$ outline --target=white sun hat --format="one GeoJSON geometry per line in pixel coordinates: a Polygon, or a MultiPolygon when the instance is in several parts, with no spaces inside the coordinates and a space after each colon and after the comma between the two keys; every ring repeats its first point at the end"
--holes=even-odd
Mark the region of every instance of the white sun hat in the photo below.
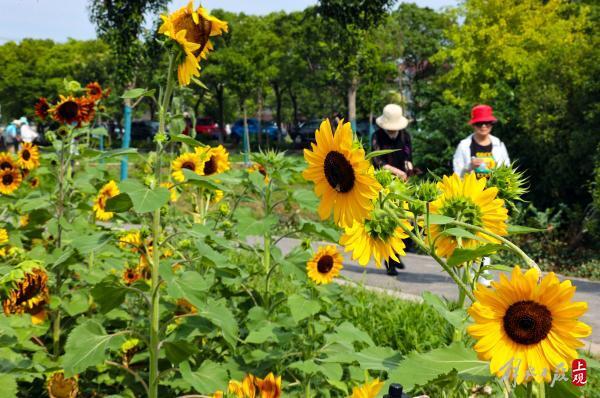
{"type": "Polygon", "coordinates": [[[383,114],[376,119],[376,124],[380,127],[385,130],[402,130],[406,128],[409,122],[409,121],[405,116],[404,118],[402,107],[396,104],[387,104],[383,110],[383,114]]]}

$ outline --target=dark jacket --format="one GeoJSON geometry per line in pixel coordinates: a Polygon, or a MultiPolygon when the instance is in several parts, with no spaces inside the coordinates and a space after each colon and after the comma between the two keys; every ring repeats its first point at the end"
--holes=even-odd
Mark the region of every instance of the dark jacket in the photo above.
{"type": "Polygon", "coordinates": [[[391,139],[387,133],[383,129],[379,129],[372,135],[372,150],[374,151],[386,149],[399,149],[399,150],[388,154],[372,158],[372,162],[376,168],[380,168],[387,164],[397,168],[405,172],[407,171],[406,163],[407,161],[412,163],[412,144],[410,134],[405,130],[401,130],[395,139],[391,139]]]}

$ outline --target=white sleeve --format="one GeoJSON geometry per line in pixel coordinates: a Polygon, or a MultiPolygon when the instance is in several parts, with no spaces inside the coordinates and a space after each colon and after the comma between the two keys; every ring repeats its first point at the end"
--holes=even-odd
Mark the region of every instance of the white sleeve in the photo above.
{"type": "Polygon", "coordinates": [[[510,166],[510,159],[505,145],[501,140],[501,151],[502,155],[501,164],[505,166],[510,166]]]}
{"type": "Polygon", "coordinates": [[[463,152],[462,147],[461,149],[461,144],[459,143],[454,154],[453,159],[453,170],[458,176],[462,177],[465,172],[465,169],[467,166],[464,159],[463,152]]]}

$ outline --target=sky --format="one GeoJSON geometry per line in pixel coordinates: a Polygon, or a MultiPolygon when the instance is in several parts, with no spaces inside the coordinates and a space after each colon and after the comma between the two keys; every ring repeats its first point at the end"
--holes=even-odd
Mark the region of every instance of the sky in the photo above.
{"type": "MultiPolygon", "coordinates": [[[[11,40],[18,41],[24,38],[37,38],[44,39],[48,38],[62,42],[68,38],[83,39],[92,39],[96,37],[94,27],[89,20],[87,7],[90,0],[0,0],[0,44],[11,40]]],[[[260,15],[275,11],[295,11],[304,9],[308,6],[316,4],[317,0],[203,0],[202,5],[209,10],[213,8],[221,8],[229,11],[260,15]]],[[[432,8],[437,10],[443,7],[456,5],[459,1],[453,0],[414,0],[418,5],[432,8]]],[[[187,4],[188,0],[172,0],[168,9],[173,10],[187,4]]]]}

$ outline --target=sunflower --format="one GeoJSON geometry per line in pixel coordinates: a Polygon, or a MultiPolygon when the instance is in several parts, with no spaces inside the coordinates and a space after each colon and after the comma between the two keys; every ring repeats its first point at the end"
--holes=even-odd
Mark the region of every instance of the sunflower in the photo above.
{"type": "Polygon", "coordinates": [[[264,176],[264,181],[267,185],[270,179],[264,166],[258,163],[254,163],[253,165],[246,169],[248,173],[258,172],[264,176]]]}
{"type": "Polygon", "coordinates": [[[200,67],[199,62],[201,58],[205,58],[208,51],[212,49],[212,45],[209,40],[209,36],[216,36],[221,34],[228,29],[227,23],[209,15],[207,11],[200,6],[196,11],[193,7],[193,1],[190,1],[187,6],[180,9],[169,15],[161,16],[163,23],[159,28],[159,32],[174,40],[181,48],[184,58],[178,67],[178,78],[180,85],[188,85],[193,76],[199,76],[199,71],[200,67]]]}
{"type": "Polygon", "coordinates": [[[0,246],[3,245],[8,242],[8,232],[6,229],[2,228],[0,228],[0,246]]]}
{"type": "Polygon", "coordinates": [[[214,394],[209,397],[212,398],[223,398],[224,396],[224,395],[223,391],[219,390],[217,390],[214,394]]]}
{"type": "Polygon", "coordinates": [[[97,196],[94,201],[93,210],[95,211],[95,215],[98,220],[105,221],[110,220],[114,215],[114,213],[106,211],[106,201],[120,193],[119,189],[116,183],[111,180],[101,188],[97,196]]]}
{"type": "Polygon", "coordinates": [[[29,224],[29,214],[19,215],[19,227],[24,228],[29,224]]]}
{"type": "Polygon", "coordinates": [[[175,312],[179,315],[190,314],[195,314],[198,312],[197,307],[196,307],[187,300],[185,299],[178,299],[176,303],[178,310],[175,312]]]}
{"type": "Polygon", "coordinates": [[[228,393],[235,395],[236,398],[256,398],[255,376],[251,374],[247,374],[244,378],[242,382],[235,380],[231,380],[228,384],[228,393]]]}
{"type": "Polygon", "coordinates": [[[315,182],[315,192],[321,199],[318,211],[321,219],[327,219],[333,210],[335,223],[343,227],[351,226],[354,220],[361,222],[366,218],[373,206],[372,200],[376,198],[381,187],[374,177],[373,168],[365,157],[364,150],[353,148],[351,127],[349,123],[339,123],[334,136],[332,132],[329,120],[324,120],[316,133],[316,144],[312,143],[312,150],[304,149],[304,156],[309,166],[303,173],[304,178],[315,182]]]}
{"type": "Polygon", "coordinates": [[[6,152],[0,152],[0,171],[5,170],[10,170],[15,169],[17,168],[17,164],[10,153],[6,152]]]}
{"type": "Polygon", "coordinates": [[[211,199],[211,204],[216,204],[222,200],[224,196],[224,192],[222,190],[218,190],[218,189],[214,191],[214,194],[211,199]]]}
{"type": "Polygon", "coordinates": [[[536,382],[550,381],[552,373],[569,368],[572,360],[578,358],[576,349],[585,345],[578,339],[590,336],[592,328],[577,319],[587,311],[587,302],[572,302],[576,287],[568,280],[561,283],[553,272],[549,273],[539,282],[540,272],[535,269],[530,269],[523,274],[518,266],[513,269],[510,281],[501,273],[499,282],[492,281],[492,290],[479,283],[474,292],[476,299],[468,311],[475,322],[467,328],[468,333],[478,341],[474,346],[479,358],[490,362],[490,372],[500,377],[508,377],[519,384],[530,380],[525,373],[529,370],[536,382]]]}
{"type": "Polygon", "coordinates": [[[42,269],[35,269],[25,275],[24,279],[18,282],[13,290],[10,291],[8,298],[3,301],[3,306],[4,312],[7,316],[11,314],[20,314],[27,313],[32,315],[32,324],[39,324],[45,321],[46,315],[45,305],[49,303],[49,294],[47,284],[47,275],[42,269]]]}
{"type": "Polygon", "coordinates": [[[40,181],[39,177],[32,177],[29,181],[29,183],[30,187],[34,189],[40,186],[40,181]]]}
{"type": "Polygon", "coordinates": [[[118,244],[121,249],[129,251],[135,253],[139,252],[142,248],[142,240],[140,231],[133,231],[127,233],[119,238],[118,244]]]}
{"type": "Polygon", "coordinates": [[[160,186],[168,189],[170,193],[170,201],[173,203],[177,201],[179,197],[179,194],[173,183],[169,182],[161,182],[160,186]]]}
{"type": "Polygon", "coordinates": [[[277,377],[274,376],[273,373],[269,373],[264,379],[256,378],[255,383],[259,390],[261,398],[277,398],[281,397],[282,392],[281,387],[281,376],[277,377]]]}
{"type": "Polygon", "coordinates": [[[182,169],[187,169],[192,171],[199,175],[203,175],[203,171],[204,163],[197,154],[193,153],[184,153],[177,158],[173,161],[171,166],[172,170],[172,176],[176,181],[181,182],[185,181],[185,177],[182,169]]]}
{"type": "Polygon", "coordinates": [[[75,123],[80,124],[82,120],[83,115],[80,101],[71,96],[67,96],[67,97],[60,95],[60,101],[49,110],[50,113],[54,119],[60,123],[67,124],[69,125],[75,123]]]}
{"type": "Polygon", "coordinates": [[[22,169],[31,170],[37,168],[40,164],[39,157],[40,159],[38,147],[30,143],[26,142],[22,144],[22,148],[18,153],[18,157],[17,161],[19,165],[22,169]]]}
{"type": "Polygon", "coordinates": [[[203,175],[208,176],[224,172],[230,169],[229,158],[228,160],[229,154],[225,148],[221,144],[217,147],[196,147],[195,150],[196,153],[204,163],[203,171],[203,175]]]}
{"type": "Polygon", "coordinates": [[[45,120],[48,116],[50,105],[45,97],[41,97],[35,105],[35,113],[40,119],[45,120]]]}
{"type": "MultiPolygon", "coordinates": [[[[508,212],[504,205],[504,201],[496,198],[498,191],[496,187],[486,188],[486,178],[477,179],[473,172],[462,179],[454,173],[451,177],[444,176],[442,181],[437,183],[441,193],[437,199],[430,203],[430,210],[432,214],[439,214],[451,217],[460,221],[480,227],[498,235],[506,235],[508,212]]],[[[439,256],[450,257],[456,247],[473,248],[480,244],[478,240],[456,237],[444,234],[445,229],[449,226],[433,224],[430,228],[430,238],[435,242],[436,252],[439,256]]],[[[474,233],[481,239],[493,243],[498,243],[496,240],[481,232],[474,233]]]]}
{"type": "Polygon", "coordinates": [[[57,372],[52,375],[48,380],[47,385],[48,393],[50,398],[73,398],[77,397],[78,391],[78,383],[76,378],[65,378],[63,372],[57,372]]]}
{"type": "Polygon", "coordinates": [[[96,108],[96,104],[94,99],[89,97],[80,97],[76,99],[79,105],[81,114],[78,126],[79,126],[83,123],[90,123],[94,119],[95,115],[96,108]]]}
{"type": "Polygon", "coordinates": [[[342,268],[343,256],[338,251],[334,245],[328,245],[319,249],[307,263],[306,267],[309,278],[318,284],[326,284],[331,283],[334,278],[339,275],[340,271],[342,268]]]}
{"type": "Polygon", "coordinates": [[[100,100],[103,96],[103,91],[101,85],[97,82],[91,82],[86,85],[86,89],[87,97],[94,101],[96,101],[100,100]]]}
{"type": "Polygon", "coordinates": [[[384,383],[383,381],[379,381],[379,379],[375,379],[371,382],[367,382],[360,386],[354,387],[352,394],[350,398],[376,398],[384,383]]]}
{"type": "MultiPolygon", "coordinates": [[[[390,258],[396,261],[400,261],[398,255],[402,256],[406,255],[403,239],[409,238],[406,233],[398,223],[396,219],[389,217],[376,217],[372,214],[371,219],[367,219],[362,223],[355,220],[351,227],[346,227],[344,233],[340,239],[340,244],[345,245],[345,252],[353,251],[352,258],[358,261],[360,265],[366,266],[372,256],[375,259],[376,267],[380,269],[382,261],[386,261],[390,258]]],[[[403,220],[404,226],[409,229],[413,228],[408,221],[403,220]]]]}
{"type": "Polygon", "coordinates": [[[142,278],[142,275],[140,271],[137,267],[135,268],[130,268],[128,267],[124,270],[122,278],[125,285],[130,285],[142,278]]]}
{"type": "Polygon", "coordinates": [[[5,169],[0,171],[0,194],[9,195],[13,193],[18,188],[21,183],[22,179],[22,175],[18,169],[5,169]]]}

